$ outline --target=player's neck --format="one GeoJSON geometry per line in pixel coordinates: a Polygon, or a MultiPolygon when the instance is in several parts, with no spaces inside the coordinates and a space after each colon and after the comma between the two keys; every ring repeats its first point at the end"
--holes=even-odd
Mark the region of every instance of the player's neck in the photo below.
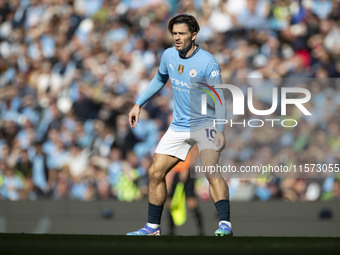
{"type": "Polygon", "coordinates": [[[197,44],[196,46],[194,42],[186,48],[181,51],[179,51],[180,57],[183,58],[188,58],[194,53],[197,48],[197,44]]]}

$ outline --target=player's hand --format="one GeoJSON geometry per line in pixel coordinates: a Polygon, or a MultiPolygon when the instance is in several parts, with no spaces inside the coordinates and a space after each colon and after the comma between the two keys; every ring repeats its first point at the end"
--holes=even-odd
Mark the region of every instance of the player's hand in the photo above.
{"type": "Polygon", "coordinates": [[[218,131],[215,136],[215,143],[217,147],[216,151],[220,152],[221,151],[223,150],[226,142],[225,136],[223,132],[219,131],[218,131]]]}
{"type": "Polygon", "coordinates": [[[129,113],[129,123],[131,127],[131,128],[135,128],[139,122],[140,108],[141,107],[137,104],[135,104],[129,113]]]}

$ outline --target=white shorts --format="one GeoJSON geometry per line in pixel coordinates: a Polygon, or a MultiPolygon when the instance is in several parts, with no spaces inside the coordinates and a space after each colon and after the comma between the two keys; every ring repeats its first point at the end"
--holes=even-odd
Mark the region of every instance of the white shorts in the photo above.
{"type": "Polygon", "coordinates": [[[186,159],[187,155],[196,142],[198,147],[199,152],[205,149],[212,149],[216,150],[218,148],[215,144],[214,138],[217,132],[215,127],[210,127],[198,131],[192,132],[183,132],[175,131],[169,128],[161,139],[156,148],[155,153],[169,155],[176,157],[183,161],[186,159]]]}

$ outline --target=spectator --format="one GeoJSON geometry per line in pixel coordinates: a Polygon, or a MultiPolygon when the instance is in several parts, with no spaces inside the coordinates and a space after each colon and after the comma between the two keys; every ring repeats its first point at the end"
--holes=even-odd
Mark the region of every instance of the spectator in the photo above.
{"type": "Polygon", "coordinates": [[[1,195],[3,199],[10,200],[18,200],[22,198],[22,194],[21,192],[24,188],[24,182],[19,173],[18,173],[12,168],[3,164],[3,168],[2,170],[3,174],[1,191],[1,195]]]}

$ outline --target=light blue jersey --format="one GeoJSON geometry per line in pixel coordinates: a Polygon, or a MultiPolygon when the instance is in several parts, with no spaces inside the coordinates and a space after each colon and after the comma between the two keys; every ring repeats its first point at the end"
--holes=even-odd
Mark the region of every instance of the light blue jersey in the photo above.
{"type": "MultiPolygon", "coordinates": [[[[194,88],[190,88],[190,79],[195,78],[214,79],[216,84],[221,84],[221,73],[219,64],[213,55],[197,46],[197,48],[191,56],[187,58],[181,58],[175,47],[169,48],[163,53],[158,73],[142,96],[137,102],[137,104],[142,105],[162,88],[168,79],[170,80],[172,88],[174,105],[173,115],[173,119],[171,123],[170,128],[175,131],[186,132],[190,131],[191,108],[190,105],[190,91],[194,88]]],[[[195,124],[195,125],[206,126],[207,119],[214,117],[210,112],[205,118],[201,118],[195,124]]],[[[222,92],[221,100],[224,100],[222,92]]]]}

